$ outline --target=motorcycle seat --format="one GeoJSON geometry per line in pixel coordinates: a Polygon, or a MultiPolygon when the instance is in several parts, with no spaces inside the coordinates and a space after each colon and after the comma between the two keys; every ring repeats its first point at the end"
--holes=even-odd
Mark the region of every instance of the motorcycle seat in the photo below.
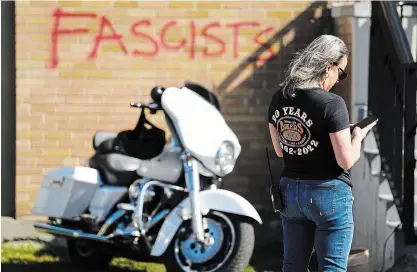
{"type": "Polygon", "coordinates": [[[140,160],[129,156],[118,153],[107,153],[103,154],[95,154],[90,160],[90,167],[97,169],[100,173],[105,184],[117,186],[130,186],[136,179],[141,178],[137,175],[136,171],[139,167],[141,162],[140,160]]]}
{"type": "Polygon", "coordinates": [[[101,144],[110,139],[113,139],[117,137],[117,133],[116,132],[104,131],[97,131],[93,137],[93,146],[94,150],[98,150],[97,149],[101,144]]]}

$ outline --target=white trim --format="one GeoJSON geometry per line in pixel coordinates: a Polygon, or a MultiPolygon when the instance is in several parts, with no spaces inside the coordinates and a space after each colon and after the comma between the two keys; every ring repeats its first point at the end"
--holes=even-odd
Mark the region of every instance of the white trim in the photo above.
{"type": "Polygon", "coordinates": [[[334,18],[345,17],[345,16],[350,17],[363,17],[370,18],[371,16],[371,2],[363,2],[359,3],[354,3],[332,4],[331,16],[334,18]]]}

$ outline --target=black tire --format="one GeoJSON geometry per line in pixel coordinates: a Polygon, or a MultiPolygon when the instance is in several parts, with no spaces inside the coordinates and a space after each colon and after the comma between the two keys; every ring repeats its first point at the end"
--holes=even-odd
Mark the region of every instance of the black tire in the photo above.
{"type": "Polygon", "coordinates": [[[79,268],[97,270],[104,270],[108,268],[111,261],[113,257],[110,255],[98,250],[98,249],[90,244],[77,240],[72,239],[68,239],[67,244],[68,256],[73,266],[79,268]],[[81,249],[80,243],[84,244],[81,249]]]}
{"type": "MultiPolygon", "coordinates": [[[[217,263],[212,259],[220,258],[226,248],[228,248],[224,241],[228,241],[228,239],[223,239],[223,244],[220,250],[213,258],[202,264],[199,264],[197,268],[191,268],[194,270],[187,270],[191,271],[234,272],[242,272],[248,265],[253,252],[255,240],[255,234],[254,227],[245,217],[217,212],[210,212],[207,217],[212,218],[219,214],[228,218],[232,224],[235,232],[235,239],[233,248],[229,248],[228,252],[231,251],[230,255],[220,267],[204,270],[204,266],[209,263],[217,263]]],[[[175,243],[176,239],[179,239],[180,229],[184,227],[191,232],[191,228],[189,220],[188,220],[179,228],[177,233],[171,242],[171,243],[165,254],[165,261],[164,261],[167,272],[174,272],[185,271],[178,263],[175,253],[175,243]]]]}

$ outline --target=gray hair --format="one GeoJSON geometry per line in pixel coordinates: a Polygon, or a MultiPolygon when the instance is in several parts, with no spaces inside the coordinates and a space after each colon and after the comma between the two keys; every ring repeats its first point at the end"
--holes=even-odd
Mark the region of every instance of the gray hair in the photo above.
{"type": "Polygon", "coordinates": [[[320,87],[320,80],[326,73],[326,68],[333,63],[339,63],[341,59],[349,54],[348,50],[344,42],[338,37],[330,35],[321,35],[314,40],[304,49],[296,53],[296,56],[291,61],[288,69],[286,73],[286,77],[284,81],[280,86],[285,97],[294,97],[296,88],[304,89],[320,87]]]}

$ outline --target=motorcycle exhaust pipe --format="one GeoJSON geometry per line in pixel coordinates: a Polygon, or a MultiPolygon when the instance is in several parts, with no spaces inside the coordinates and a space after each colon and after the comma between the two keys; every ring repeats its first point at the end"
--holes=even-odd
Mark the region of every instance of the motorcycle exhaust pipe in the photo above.
{"type": "Polygon", "coordinates": [[[34,226],[35,230],[39,232],[46,233],[54,235],[63,237],[67,237],[77,239],[88,240],[107,243],[114,243],[106,238],[107,237],[91,234],[85,233],[81,231],[55,226],[39,223],[35,223],[34,226]]]}

